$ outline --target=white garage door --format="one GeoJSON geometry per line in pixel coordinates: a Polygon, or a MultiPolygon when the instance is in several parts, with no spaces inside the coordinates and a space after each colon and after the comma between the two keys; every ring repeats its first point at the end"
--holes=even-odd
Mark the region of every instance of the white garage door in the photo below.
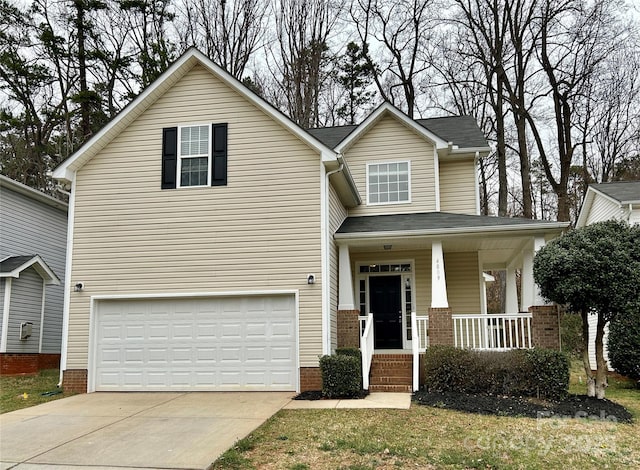
{"type": "Polygon", "coordinates": [[[94,348],[95,391],[229,390],[295,390],[297,380],[295,301],[293,296],[277,296],[136,300],[106,300],[97,302],[97,323],[94,348]]]}

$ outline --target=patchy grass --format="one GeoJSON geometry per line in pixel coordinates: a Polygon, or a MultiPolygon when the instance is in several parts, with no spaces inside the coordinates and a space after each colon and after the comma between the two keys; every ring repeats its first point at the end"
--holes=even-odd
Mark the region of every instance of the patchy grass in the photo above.
{"type": "Polygon", "coordinates": [[[42,396],[42,393],[56,391],[60,390],[55,387],[59,381],[59,369],[41,370],[38,375],[32,376],[24,376],[0,377],[0,413],[4,413],[29,407],[64,397],[62,393],[50,396],[42,396]]]}
{"type": "MultiPolygon", "coordinates": [[[[633,383],[622,379],[612,379],[607,393],[609,398],[622,404],[634,414],[635,424],[625,424],[579,419],[541,419],[478,415],[414,404],[410,410],[338,410],[282,410],[249,436],[250,445],[243,443],[233,448],[243,460],[240,466],[229,465],[223,457],[214,464],[215,469],[245,468],[266,469],[319,469],[362,470],[411,468],[434,469],[523,469],[574,468],[589,469],[640,468],[640,450],[637,445],[640,435],[640,391],[633,388],[633,383]]],[[[585,394],[585,386],[580,384],[578,373],[572,381],[571,393],[585,394]]]]}

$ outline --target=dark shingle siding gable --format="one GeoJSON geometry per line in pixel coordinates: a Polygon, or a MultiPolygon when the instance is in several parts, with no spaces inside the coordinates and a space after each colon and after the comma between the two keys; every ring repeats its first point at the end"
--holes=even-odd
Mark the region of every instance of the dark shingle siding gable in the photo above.
{"type": "Polygon", "coordinates": [[[640,201],[640,181],[627,181],[623,182],[615,182],[595,184],[591,185],[592,188],[601,192],[621,203],[635,202],[640,201]]]}

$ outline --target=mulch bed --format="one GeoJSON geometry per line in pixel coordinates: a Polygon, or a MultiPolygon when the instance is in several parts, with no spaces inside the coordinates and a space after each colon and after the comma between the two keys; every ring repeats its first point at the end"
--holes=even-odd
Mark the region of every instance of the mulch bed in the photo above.
{"type": "MultiPolygon", "coordinates": [[[[296,400],[311,400],[311,401],[327,399],[320,390],[315,390],[313,391],[308,391],[302,392],[292,399],[296,400]]],[[[366,397],[369,393],[369,391],[361,390],[360,394],[356,396],[350,397],[341,397],[338,399],[362,399],[366,397]]]]}
{"type": "Polygon", "coordinates": [[[425,391],[419,391],[414,393],[412,400],[416,403],[441,408],[488,415],[541,418],[577,418],[628,423],[634,422],[631,413],[621,405],[606,399],[600,400],[584,395],[571,395],[564,400],[553,402],[536,400],[531,398],[462,394],[464,393],[433,393],[425,391]]]}

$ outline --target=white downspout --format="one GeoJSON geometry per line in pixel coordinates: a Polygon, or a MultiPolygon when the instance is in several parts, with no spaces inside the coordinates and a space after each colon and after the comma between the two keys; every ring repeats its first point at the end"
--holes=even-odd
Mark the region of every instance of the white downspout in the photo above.
{"type": "Polygon", "coordinates": [[[329,177],[334,174],[343,171],[344,167],[343,163],[335,170],[327,172],[323,163],[321,163],[323,178],[321,201],[321,208],[322,242],[321,250],[322,264],[322,320],[323,342],[323,355],[331,354],[330,305],[330,267],[329,263],[330,243],[330,233],[329,226],[330,222],[329,211],[329,177]]]}
{"type": "Polygon", "coordinates": [[[70,300],[72,281],[71,277],[72,269],[72,256],[74,225],[75,204],[76,186],[75,182],[76,178],[76,172],[74,171],[72,176],[70,197],[69,198],[67,226],[67,236],[66,255],[63,312],[62,338],[60,366],[60,374],[58,387],[62,387],[63,378],[63,374],[66,369],[67,363],[69,324],[70,300]]]}

